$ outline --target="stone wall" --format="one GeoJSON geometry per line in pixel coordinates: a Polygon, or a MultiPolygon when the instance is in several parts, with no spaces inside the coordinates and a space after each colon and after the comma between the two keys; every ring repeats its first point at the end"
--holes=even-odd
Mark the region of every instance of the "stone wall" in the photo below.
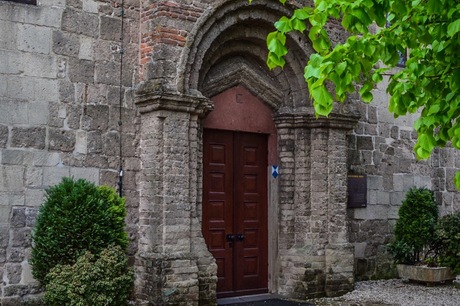
{"type": "MultiPolygon", "coordinates": [[[[303,75],[303,67],[312,49],[306,37],[295,33],[286,39],[290,50],[284,69],[269,70],[264,64],[267,52],[265,39],[276,20],[307,1],[289,2],[286,6],[272,0],[254,0],[251,6],[245,0],[172,0],[168,1],[126,0],[122,25],[120,1],[69,0],[65,1],[43,0],[36,6],[0,1],[0,137],[0,301],[5,305],[17,305],[41,290],[32,277],[28,261],[31,245],[31,231],[46,188],[58,183],[64,175],[116,187],[121,156],[124,170],[123,191],[127,199],[127,226],[130,238],[129,254],[136,271],[136,297],[139,303],[170,305],[208,305],[216,302],[216,265],[206,246],[201,232],[202,158],[202,119],[212,108],[209,98],[237,85],[243,86],[268,106],[274,115],[278,138],[279,178],[270,180],[276,193],[270,196],[271,220],[279,220],[271,234],[270,291],[299,298],[340,294],[353,288],[354,280],[393,276],[393,268],[384,245],[389,242],[399,206],[407,190],[414,186],[433,188],[442,213],[458,211],[460,199],[452,183],[453,174],[460,166],[458,153],[452,148],[437,150],[429,161],[417,161],[412,150],[416,137],[412,127],[414,117],[394,118],[387,110],[386,80],[374,90],[375,101],[371,105],[363,104],[353,96],[328,119],[315,120],[303,75]],[[367,208],[346,208],[347,173],[367,174],[367,208]],[[121,87],[120,82],[121,52],[123,56],[121,87]]],[[[344,36],[332,23],[335,41],[343,40],[344,36]]]]}
{"type": "Polygon", "coordinates": [[[370,105],[358,104],[362,119],[349,137],[348,146],[348,164],[350,172],[367,175],[367,208],[351,208],[347,210],[350,220],[349,240],[355,247],[356,279],[375,279],[393,277],[396,272],[385,246],[392,238],[394,225],[398,215],[398,211],[407,191],[413,187],[424,187],[432,189],[435,193],[440,213],[447,214],[460,210],[460,195],[455,188],[453,180],[455,173],[460,165],[457,161],[460,156],[458,150],[448,147],[435,150],[430,160],[417,160],[413,151],[417,135],[413,128],[413,124],[417,118],[417,114],[396,118],[387,110],[389,97],[385,92],[390,74],[377,87],[374,91],[374,102],[370,105]]]}
{"type": "Polygon", "coordinates": [[[115,2],[99,1],[51,1],[43,0],[36,6],[0,1],[0,123],[0,301],[5,305],[16,305],[27,300],[26,295],[40,290],[32,277],[28,260],[31,248],[31,231],[46,188],[56,184],[65,176],[87,179],[97,184],[107,184],[116,188],[119,165],[119,142],[121,138],[124,169],[124,191],[127,198],[128,213],[127,220],[131,242],[128,253],[133,256],[137,249],[138,196],[136,178],[139,167],[137,136],[138,124],[131,91],[136,76],[138,47],[136,39],[139,11],[134,2],[127,3],[124,41],[125,51],[121,110],[119,106],[120,90],[119,86],[121,21],[119,5],[115,2]],[[121,129],[118,123],[120,112],[123,124],[121,129]]]}

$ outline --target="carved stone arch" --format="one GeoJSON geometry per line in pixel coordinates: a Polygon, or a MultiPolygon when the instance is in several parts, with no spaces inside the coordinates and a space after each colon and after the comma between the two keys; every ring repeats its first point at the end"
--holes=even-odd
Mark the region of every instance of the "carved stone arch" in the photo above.
{"type": "Polygon", "coordinates": [[[205,96],[212,97],[228,89],[238,85],[242,85],[262,100],[274,110],[278,110],[282,104],[283,98],[283,94],[276,90],[277,83],[271,78],[263,73],[262,69],[260,67],[256,67],[243,58],[233,58],[221,63],[221,65],[227,69],[219,69],[219,67],[207,74],[207,76],[203,83],[205,84],[201,91],[205,96]]]}
{"type": "MultiPolygon", "coordinates": [[[[215,8],[202,17],[188,36],[186,46],[182,53],[178,70],[179,75],[177,86],[179,92],[190,94],[205,93],[210,85],[206,84],[211,80],[213,76],[224,73],[229,76],[224,70],[237,72],[242,70],[232,68],[229,64],[234,63],[236,58],[243,58],[252,65],[246,65],[245,73],[252,69],[252,75],[262,79],[271,79],[275,90],[283,95],[283,101],[275,109],[282,107],[295,108],[309,106],[310,102],[305,82],[303,78],[303,68],[309,55],[312,51],[304,35],[289,35],[287,42],[290,51],[286,57],[286,64],[284,69],[269,70],[265,63],[267,55],[266,35],[274,29],[273,25],[281,16],[291,14],[295,8],[292,4],[283,6],[275,1],[255,1],[250,5],[244,1],[220,1],[215,8]]],[[[233,80],[237,79],[236,75],[233,80]]]]}

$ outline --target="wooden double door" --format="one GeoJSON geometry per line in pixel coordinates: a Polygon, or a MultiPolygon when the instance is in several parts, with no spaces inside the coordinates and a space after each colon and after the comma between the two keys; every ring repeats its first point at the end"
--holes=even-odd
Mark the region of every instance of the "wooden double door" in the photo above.
{"type": "Polygon", "coordinates": [[[267,135],[219,130],[205,129],[203,141],[204,145],[203,156],[203,216],[202,229],[208,248],[215,258],[218,266],[218,278],[217,291],[218,297],[263,293],[268,291],[268,244],[267,209],[267,135]]]}

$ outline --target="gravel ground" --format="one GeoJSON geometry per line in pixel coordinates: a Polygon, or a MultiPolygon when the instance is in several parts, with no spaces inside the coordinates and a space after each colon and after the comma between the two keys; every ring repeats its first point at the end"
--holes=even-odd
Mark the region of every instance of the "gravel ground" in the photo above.
{"type": "Polygon", "coordinates": [[[374,306],[378,305],[382,306],[386,305],[401,306],[460,306],[460,284],[459,279],[450,284],[434,286],[427,286],[405,282],[399,279],[393,279],[391,280],[385,280],[357,282],[355,285],[355,290],[337,298],[325,298],[310,300],[307,302],[320,306],[374,306]]]}

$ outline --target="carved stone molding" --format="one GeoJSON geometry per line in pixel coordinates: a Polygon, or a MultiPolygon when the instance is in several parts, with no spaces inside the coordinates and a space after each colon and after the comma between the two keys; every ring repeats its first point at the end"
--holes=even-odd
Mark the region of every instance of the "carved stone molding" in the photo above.
{"type": "Polygon", "coordinates": [[[147,113],[160,110],[166,110],[170,111],[191,113],[200,116],[204,116],[213,109],[213,105],[210,99],[202,96],[195,96],[176,93],[163,93],[155,92],[151,93],[141,92],[136,95],[135,103],[137,106],[141,114],[147,113]]]}

